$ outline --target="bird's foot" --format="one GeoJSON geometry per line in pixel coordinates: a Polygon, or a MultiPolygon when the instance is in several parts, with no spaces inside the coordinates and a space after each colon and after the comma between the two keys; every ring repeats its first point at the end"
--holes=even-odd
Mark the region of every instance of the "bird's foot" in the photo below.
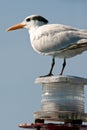
{"type": "Polygon", "coordinates": [[[48,74],[43,76],[40,76],[40,78],[52,76],[54,75],[51,73],[48,74]]]}

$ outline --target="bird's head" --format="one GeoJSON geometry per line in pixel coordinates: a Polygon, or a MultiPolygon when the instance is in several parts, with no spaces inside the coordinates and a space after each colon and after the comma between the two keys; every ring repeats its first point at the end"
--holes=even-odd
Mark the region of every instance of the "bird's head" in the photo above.
{"type": "Polygon", "coordinates": [[[33,15],[26,17],[23,22],[20,23],[12,26],[7,29],[7,31],[10,31],[20,29],[25,28],[29,30],[33,27],[36,27],[41,26],[48,23],[48,20],[43,17],[39,15],[33,15]]]}

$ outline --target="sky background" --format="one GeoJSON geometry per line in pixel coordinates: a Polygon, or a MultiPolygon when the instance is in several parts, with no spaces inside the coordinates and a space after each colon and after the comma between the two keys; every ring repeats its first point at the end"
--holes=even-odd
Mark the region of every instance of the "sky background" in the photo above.
{"type": "MultiPolygon", "coordinates": [[[[17,23],[21,22],[24,18],[28,16],[28,15],[37,14],[41,15],[48,19],[50,23],[58,23],[72,26],[78,28],[83,29],[87,29],[87,0],[33,0],[1,0],[0,3],[0,130],[21,130],[18,126],[18,124],[27,122],[28,123],[34,122],[34,118],[33,113],[40,110],[41,100],[41,85],[37,85],[34,83],[35,79],[41,75],[47,74],[50,68],[51,57],[47,56],[43,56],[36,53],[32,48],[30,42],[29,35],[26,29],[22,30],[19,30],[11,32],[5,32],[6,28],[17,23]]],[[[80,55],[67,60],[67,65],[64,72],[64,75],[70,75],[87,78],[87,52],[84,52],[84,53],[80,55]]],[[[56,64],[54,70],[54,74],[56,75],[59,73],[62,66],[63,59],[56,58],[56,64]]],[[[87,112],[87,97],[86,99],[87,92],[87,88],[85,88],[85,112],[87,112]]]]}

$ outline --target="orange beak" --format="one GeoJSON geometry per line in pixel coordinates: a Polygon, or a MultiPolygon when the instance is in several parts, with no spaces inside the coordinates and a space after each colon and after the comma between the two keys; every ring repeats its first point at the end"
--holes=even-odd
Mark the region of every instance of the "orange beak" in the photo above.
{"type": "Polygon", "coordinates": [[[7,32],[10,31],[20,29],[24,28],[25,24],[24,23],[21,23],[14,25],[10,27],[6,30],[7,32]]]}

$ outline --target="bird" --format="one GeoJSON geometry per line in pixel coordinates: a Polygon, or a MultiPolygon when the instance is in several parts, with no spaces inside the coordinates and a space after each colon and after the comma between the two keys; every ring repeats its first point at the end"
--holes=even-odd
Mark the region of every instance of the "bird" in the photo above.
{"type": "Polygon", "coordinates": [[[63,59],[64,60],[62,66],[61,73],[60,71],[59,75],[63,75],[63,72],[66,65],[66,59],[73,57],[80,54],[85,51],[87,50],[87,30],[83,29],[74,28],[74,27],[66,25],[60,24],[50,24],[47,19],[40,15],[31,15],[27,17],[20,23],[16,24],[12,26],[7,29],[7,32],[10,31],[18,29],[26,28],[28,30],[30,38],[31,45],[36,52],[43,55],[48,55],[52,57],[52,61],[50,70],[48,74],[41,77],[52,76],[53,76],[53,71],[52,73],[55,63],[55,58],[58,57],[63,59]]]}

